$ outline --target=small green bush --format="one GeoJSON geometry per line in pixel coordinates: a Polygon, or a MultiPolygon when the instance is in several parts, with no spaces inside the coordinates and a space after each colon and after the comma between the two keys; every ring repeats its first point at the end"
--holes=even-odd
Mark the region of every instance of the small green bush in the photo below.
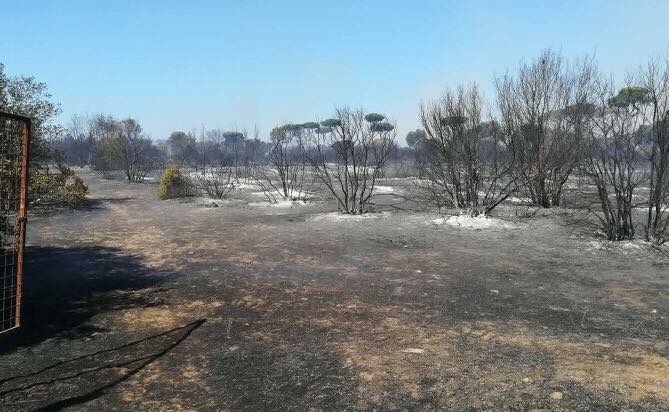
{"type": "Polygon", "coordinates": [[[169,167],[162,174],[158,190],[158,197],[163,200],[167,199],[188,197],[190,193],[188,180],[183,176],[179,169],[173,167],[169,167]]]}
{"type": "Polygon", "coordinates": [[[50,168],[44,168],[40,170],[36,170],[31,173],[29,184],[29,199],[31,206],[42,207],[76,207],[82,205],[86,200],[86,196],[88,193],[88,188],[80,177],[76,176],[73,170],[63,165],[57,165],[57,171],[53,172],[50,168]]]}

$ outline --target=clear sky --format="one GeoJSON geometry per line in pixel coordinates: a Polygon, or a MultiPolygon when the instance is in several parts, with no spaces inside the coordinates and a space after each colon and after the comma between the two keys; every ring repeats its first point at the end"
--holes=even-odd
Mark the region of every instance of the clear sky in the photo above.
{"type": "Polygon", "coordinates": [[[669,1],[465,1],[355,1],[341,0],[319,1],[200,1],[98,0],[72,1],[0,0],[0,59],[9,75],[30,74],[47,83],[54,98],[62,104],[64,123],[72,114],[99,113],[137,117],[154,140],[166,138],[171,131],[205,127],[226,129],[259,127],[263,136],[275,124],[327,118],[336,106],[347,105],[383,113],[396,120],[402,142],[407,131],[418,127],[417,110],[419,102],[439,96],[446,87],[477,80],[490,98],[493,78],[550,46],[571,58],[594,52],[603,70],[618,76],[655,56],[669,53],[669,1]]]}

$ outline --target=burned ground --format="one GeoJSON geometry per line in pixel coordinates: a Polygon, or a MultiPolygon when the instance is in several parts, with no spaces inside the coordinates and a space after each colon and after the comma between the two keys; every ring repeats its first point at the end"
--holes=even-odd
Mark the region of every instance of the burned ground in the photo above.
{"type": "Polygon", "coordinates": [[[69,407],[161,410],[196,409],[262,410],[273,409],[377,410],[386,409],[522,410],[539,408],[563,410],[669,409],[668,257],[642,245],[612,246],[599,242],[590,234],[576,233],[553,213],[512,221],[514,228],[479,230],[429,224],[425,213],[395,211],[365,219],[314,219],[333,209],[327,201],[289,208],[250,206],[247,194],[210,208],[204,200],[160,201],[155,198],[155,185],[111,182],[86,174],[93,201],[84,209],[32,217],[30,223],[24,328],[1,342],[0,400],[10,410],[69,407]]]}

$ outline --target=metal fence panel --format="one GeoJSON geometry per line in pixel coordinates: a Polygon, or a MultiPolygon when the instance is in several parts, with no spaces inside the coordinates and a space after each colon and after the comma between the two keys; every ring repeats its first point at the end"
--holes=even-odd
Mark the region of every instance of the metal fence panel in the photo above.
{"type": "Polygon", "coordinates": [[[0,298],[0,334],[21,326],[21,304],[23,279],[27,201],[28,163],[29,140],[31,123],[29,118],[0,112],[0,267],[0,285],[1,289],[0,298]]]}

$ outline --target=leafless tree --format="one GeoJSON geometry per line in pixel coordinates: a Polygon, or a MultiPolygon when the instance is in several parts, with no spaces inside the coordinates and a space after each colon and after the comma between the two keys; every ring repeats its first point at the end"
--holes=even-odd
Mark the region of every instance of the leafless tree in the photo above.
{"type": "Polygon", "coordinates": [[[161,155],[150,139],[142,133],[142,128],[136,120],[130,118],[119,121],[107,116],[99,115],[91,123],[90,133],[95,142],[92,164],[93,168],[104,175],[120,170],[129,182],[142,182],[151,171],[161,167],[161,155]]]}
{"type": "Polygon", "coordinates": [[[640,69],[636,82],[645,92],[645,98],[646,108],[645,112],[646,120],[650,125],[650,146],[647,151],[650,167],[650,187],[646,226],[646,239],[663,243],[668,240],[669,232],[669,97],[669,57],[662,60],[653,60],[640,69]]]}
{"type": "Polygon", "coordinates": [[[64,134],[58,137],[54,142],[54,147],[57,152],[57,158],[62,158],[62,161],[67,164],[79,166],[90,165],[93,147],[93,143],[89,132],[91,119],[75,114],[71,118],[65,130],[64,134]]]}
{"type": "Polygon", "coordinates": [[[157,154],[152,144],[151,140],[144,136],[142,132],[142,128],[136,120],[129,118],[120,121],[120,132],[118,142],[118,148],[123,169],[129,182],[142,182],[149,172],[159,167],[157,160],[157,154]]]}
{"type": "Polygon", "coordinates": [[[428,146],[426,143],[426,134],[424,130],[418,129],[419,130],[412,131],[407,134],[406,139],[407,144],[413,153],[413,164],[415,165],[417,177],[420,180],[424,178],[429,153],[428,146]]]}
{"type": "Polygon", "coordinates": [[[192,164],[200,169],[213,166],[230,168],[234,174],[235,180],[243,180],[247,181],[255,179],[255,170],[257,166],[265,161],[265,156],[268,144],[258,138],[259,134],[258,129],[254,127],[252,139],[246,130],[241,131],[225,131],[217,129],[208,130],[204,129],[200,132],[200,137],[197,143],[197,155],[192,164]]]}
{"type": "Polygon", "coordinates": [[[459,87],[455,92],[447,91],[441,100],[427,105],[421,105],[420,116],[426,135],[424,142],[428,154],[425,170],[426,182],[417,184],[429,194],[428,202],[439,208],[452,207],[464,210],[472,216],[488,214],[516,190],[519,174],[515,173],[516,163],[514,153],[508,146],[496,122],[482,122],[482,112],[483,100],[476,85],[465,87],[459,87]]]}
{"type": "Polygon", "coordinates": [[[237,187],[238,183],[237,172],[234,163],[234,159],[225,144],[230,138],[230,134],[219,130],[213,130],[203,131],[198,147],[198,161],[196,165],[195,170],[191,177],[196,190],[200,193],[213,198],[221,199],[225,198],[237,187]]]}
{"type": "Polygon", "coordinates": [[[198,192],[207,196],[218,199],[224,199],[237,187],[238,183],[234,170],[229,166],[225,166],[215,167],[210,165],[206,165],[198,168],[192,176],[193,184],[198,192]]]}
{"type": "Polygon", "coordinates": [[[335,117],[321,122],[319,126],[305,129],[305,154],[318,180],[322,182],[337,201],[339,210],[344,213],[353,214],[360,214],[370,211],[372,206],[371,201],[376,182],[394,147],[394,141],[396,134],[394,125],[386,121],[383,115],[372,113],[365,115],[363,111],[345,108],[336,110],[335,117]]]}
{"type": "Polygon", "coordinates": [[[648,178],[645,169],[644,155],[642,151],[643,136],[641,132],[643,123],[642,109],[637,99],[629,99],[629,88],[623,89],[616,96],[610,81],[600,81],[597,90],[598,99],[591,107],[591,115],[583,123],[589,129],[583,170],[597,190],[597,200],[598,210],[592,210],[601,224],[602,229],[609,240],[627,240],[635,237],[636,229],[635,208],[640,205],[635,203],[635,190],[648,178]]]}
{"type": "Polygon", "coordinates": [[[270,134],[270,143],[267,157],[268,167],[259,169],[257,182],[270,202],[275,203],[278,198],[289,200],[304,200],[314,183],[314,174],[310,175],[307,170],[308,163],[302,140],[306,130],[318,128],[320,124],[312,122],[300,125],[289,124],[274,128],[270,134]]]}
{"type": "Polygon", "coordinates": [[[197,153],[197,147],[195,135],[180,131],[176,131],[171,133],[166,142],[170,163],[180,166],[191,166],[196,159],[197,153]]]}
{"type": "Polygon", "coordinates": [[[591,87],[593,70],[592,60],[588,58],[571,68],[560,55],[549,50],[542,53],[538,59],[529,64],[521,64],[516,76],[507,75],[497,79],[496,83],[498,99],[498,107],[504,132],[508,137],[522,167],[518,168],[523,174],[521,180],[526,182],[525,189],[535,205],[543,207],[559,206],[563,188],[572,172],[581,160],[583,141],[583,132],[576,121],[579,117],[577,112],[565,117],[565,109],[571,107],[576,111],[587,103],[588,91],[591,87]]]}
{"type": "Polygon", "coordinates": [[[262,147],[262,143],[259,139],[259,130],[255,125],[250,133],[246,128],[242,132],[244,139],[243,139],[238,158],[237,173],[238,177],[247,181],[253,180],[255,176],[255,171],[257,164],[257,158],[259,149],[262,147]]]}
{"type": "Polygon", "coordinates": [[[90,164],[94,170],[107,178],[111,178],[113,173],[120,170],[118,159],[118,142],[119,128],[118,121],[110,116],[100,115],[95,116],[89,123],[88,130],[88,134],[93,143],[90,164]]]}

